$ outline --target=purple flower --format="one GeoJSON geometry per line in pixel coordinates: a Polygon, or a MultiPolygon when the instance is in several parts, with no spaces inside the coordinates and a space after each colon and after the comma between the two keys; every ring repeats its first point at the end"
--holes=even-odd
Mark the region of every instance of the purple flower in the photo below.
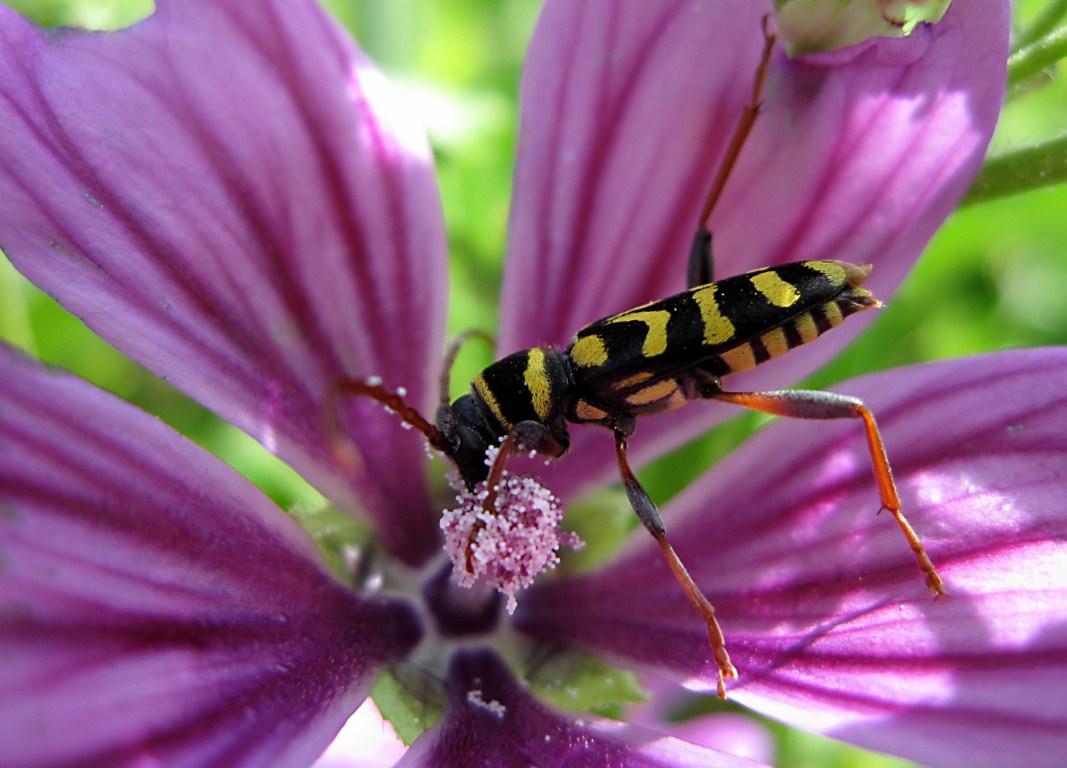
{"type": "MultiPolygon", "coordinates": [[[[358,460],[347,460],[330,435],[327,400],[339,380],[376,376],[431,414],[443,343],[446,244],[429,149],[402,101],[375,67],[310,0],[159,0],[156,16],[122,33],[41,32],[0,6],[0,245],[19,269],[117,347],[262,441],[340,508],[371,522],[379,545],[360,551],[371,577],[345,584],[327,572],[311,541],[285,514],[231,470],[147,416],[84,383],[5,350],[0,355],[0,735],[7,764],[306,764],[323,750],[387,666],[445,709],[405,755],[403,765],[510,764],[740,765],[744,762],[637,727],[554,711],[525,688],[543,640],[706,690],[716,682],[705,633],[650,540],[639,532],[620,556],[594,572],[539,580],[507,618],[496,595],[453,588],[438,519],[448,500],[430,491],[421,437],[370,400],[347,400],[339,418],[358,460]]],[[[1011,352],[878,374],[836,388],[865,398],[879,418],[906,505],[952,595],[932,602],[893,521],[874,516],[878,498],[857,424],[773,423],[663,510],[673,542],[718,610],[739,674],[730,698],[786,722],[936,765],[1056,764],[1067,722],[1067,518],[1064,514],[1067,350],[1011,352]]],[[[499,352],[566,340],[590,320],[680,291],[699,203],[752,82],[765,6],[749,1],[549,2],[530,48],[499,342],[499,352]]],[[[876,266],[868,285],[882,299],[890,295],[975,174],[999,111],[1007,50],[1007,2],[956,0],[941,24],[806,60],[772,59],[763,113],[712,221],[720,276],[785,261],[838,257],[876,266]]],[[[539,474],[564,503],[614,481],[614,457],[604,430],[575,427],[571,455],[539,474]]],[[[858,317],[822,340],[730,381],[737,390],[784,386],[816,368],[865,326],[858,317]]],[[[641,422],[631,444],[635,461],[661,454],[731,413],[712,403],[641,422]]]]}

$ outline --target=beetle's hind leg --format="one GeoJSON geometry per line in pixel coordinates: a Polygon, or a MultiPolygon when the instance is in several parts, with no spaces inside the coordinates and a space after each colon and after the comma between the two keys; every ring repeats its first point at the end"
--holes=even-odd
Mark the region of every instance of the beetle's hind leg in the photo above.
{"type": "Polygon", "coordinates": [[[693,288],[710,283],[714,280],[714,266],[712,250],[712,235],[705,225],[701,225],[695,234],[690,250],[687,274],[687,288],[693,288]]]}
{"type": "Polygon", "coordinates": [[[713,606],[694,581],[666,537],[665,527],[655,504],[641,485],[630,467],[627,457],[627,433],[617,428],[614,433],[617,458],[620,474],[629,502],[643,525],[657,541],[672,572],[687,596],[707,625],[709,639],[718,671],[717,691],[719,698],[725,698],[725,678],[737,679],[737,672],[726,649],[724,636],[717,620],[713,606]]]}
{"type": "Polygon", "coordinates": [[[753,83],[750,101],[743,109],[699,215],[698,227],[691,246],[687,274],[687,287],[692,288],[712,282],[714,278],[714,268],[712,248],[712,235],[708,228],[708,220],[724,189],[737,160],[762,108],[762,94],[776,37],[769,29],[769,19],[764,16],[763,23],[764,46],[753,83]]]}
{"type": "Polygon", "coordinates": [[[926,552],[920,539],[902,512],[900,499],[880,432],[873,415],[860,399],[830,392],[811,390],[788,390],[761,392],[727,392],[710,388],[705,393],[706,397],[774,415],[806,419],[838,419],[843,418],[862,419],[871,460],[880,495],[882,507],[893,515],[915,555],[927,586],[937,596],[945,595],[942,581],[926,552]]]}

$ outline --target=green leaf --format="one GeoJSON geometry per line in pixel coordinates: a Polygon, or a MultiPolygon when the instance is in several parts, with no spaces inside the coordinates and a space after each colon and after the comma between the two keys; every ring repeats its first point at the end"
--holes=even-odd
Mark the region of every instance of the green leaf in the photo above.
{"type": "Polygon", "coordinates": [[[154,3],[150,0],[5,0],[5,3],[21,14],[44,26],[52,27],[69,26],[95,30],[117,30],[133,24],[149,16],[154,10],[154,3]]]}
{"type": "Polygon", "coordinates": [[[586,545],[580,549],[571,551],[561,551],[562,561],[559,569],[562,574],[581,573],[591,571],[610,558],[621,546],[637,523],[637,519],[621,488],[617,486],[594,493],[584,498],[579,503],[567,505],[563,522],[564,528],[577,534],[586,545]]]}

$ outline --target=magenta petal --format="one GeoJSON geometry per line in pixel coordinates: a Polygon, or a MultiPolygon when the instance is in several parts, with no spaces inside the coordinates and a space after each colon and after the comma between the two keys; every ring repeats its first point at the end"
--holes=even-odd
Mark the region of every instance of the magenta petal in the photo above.
{"type": "Polygon", "coordinates": [[[519,685],[496,654],[488,650],[460,652],[453,660],[449,678],[449,707],[442,722],[416,740],[397,768],[491,766],[495,768],[526,768],[530,766],[601,766],[678,768],[688,766],[741,768],[760,765],[751,761],[718,752],[632,726],[626,726],[592,717],[576,720],[556,712],[537,701],[519,685]]]}
{"type": "MultiPolygon", "coordinates": [[[[689,247],[707,187],[750,90],[762,43],[760,19],[771,7],[751,0],[675,0],[657,3],[548,3],[532,43],[523,84],[522,124],[500,339],[502,351],[544,343],[563,344],[588,321],[682,291],[689,247]]],[[[710,224],[715,236],[716,274],[722,277],[773,263],[812,258],[835,258],[876,265],[869,285],[881,299],[888,299],[978,170],[1002,102],[1009,29],[1008,4],[1000,0],[956,0],[943,22],[904,39],[881,39],[833,57],[790,61],[779,50],[772,61],[762,114],[710,224]]],[[[729,381],[737,389],[782,387],[806,375],[843,348],[869,320],[856,318],[817,343],[729,381]]],[[[708,407],[642,423],[631,445],[636,458],[656,455],[731,414],[730,409],[708,407]]],[[[565,496],[610,478],[613,458],[576,429],[573,456],[550,478],[553,489],[565,496]]]]}
{"type": "Polygon", "coordinates": [[[292,520],[240,476],[151,417],[74,377],[45,369],[4,347],[0,348],[0,741],[4,765],[306,765],[323,749],[367,693],[377,671],[414,647],[421,631],[408,605],[359,596],[324,573],[310,539],[292,520]]]}
{"type": "MultiPolygon", "coordinates": [[[[1067,348],[997,354],[898,370],[845,383],[838,390],[864,397],[879,418],[906,510],[946,582],[947,599],[931,600],[901,533],[887,514],[875,515],[878,502],[859,424],[783,421],[769,427],[686,491],[665,513],[669,537],[715,606],[741,676],[728,695],[777,719],[937,766],[1055,765],[1061,763],[1067,712],[1067,524],[1063,500],[1067,492],[1067,348]]],[[[707,687],[714,681],[703,627],[663,564],[657,547],[639,537],[629,555],[594,575],[537,586],[526,595],[515,618],[523,629],[545,639],[579,645],[707,687]]]]}
{"type": "Polygon", "coordinates": [[[265,443],[332,498],[349,507],[361,505],[378,521],[392,550],[413,563],[432,551],[439,540],[423,487],[424,457],[416,435],[397,436],[396,419],[365,402],[351,415],[364,462],[341,469],[326,449],[324,395],[340,378],[379,375],[391,386],[406,385],[415,403],[429,405],[442,345],[445,294],[443,225],[428,146],[384,77],[316,5],[306,0],[162,2],[157,14],[134,28],[113,34],[41,33],[5,7],[0,9],[0,101],[7,116],[0,144],[0,244],[19,269],[118,347],[265,443]]]}

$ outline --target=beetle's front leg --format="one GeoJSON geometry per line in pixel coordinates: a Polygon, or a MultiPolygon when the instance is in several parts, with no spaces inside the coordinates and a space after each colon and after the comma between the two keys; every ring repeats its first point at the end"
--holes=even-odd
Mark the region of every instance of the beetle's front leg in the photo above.
{"type": "MultiPolygon", "coordinates": [[[[562,456],[567,451],[567,446],[560,443],[545,425],[534,421],[522,421],[512,426],[501,442],[498,450],[492,461],[485,483],[485,496],[480,506],[489,514],[495,514],[497,500],[507,461],[511,453],[524,450],[555,458],[562,456]]],[[[472,571],[473,544],[478,534],[485,526],[485,522],[480,519],[474,523],[466,553],[466,565],[468,573],[472,571]]]]}

